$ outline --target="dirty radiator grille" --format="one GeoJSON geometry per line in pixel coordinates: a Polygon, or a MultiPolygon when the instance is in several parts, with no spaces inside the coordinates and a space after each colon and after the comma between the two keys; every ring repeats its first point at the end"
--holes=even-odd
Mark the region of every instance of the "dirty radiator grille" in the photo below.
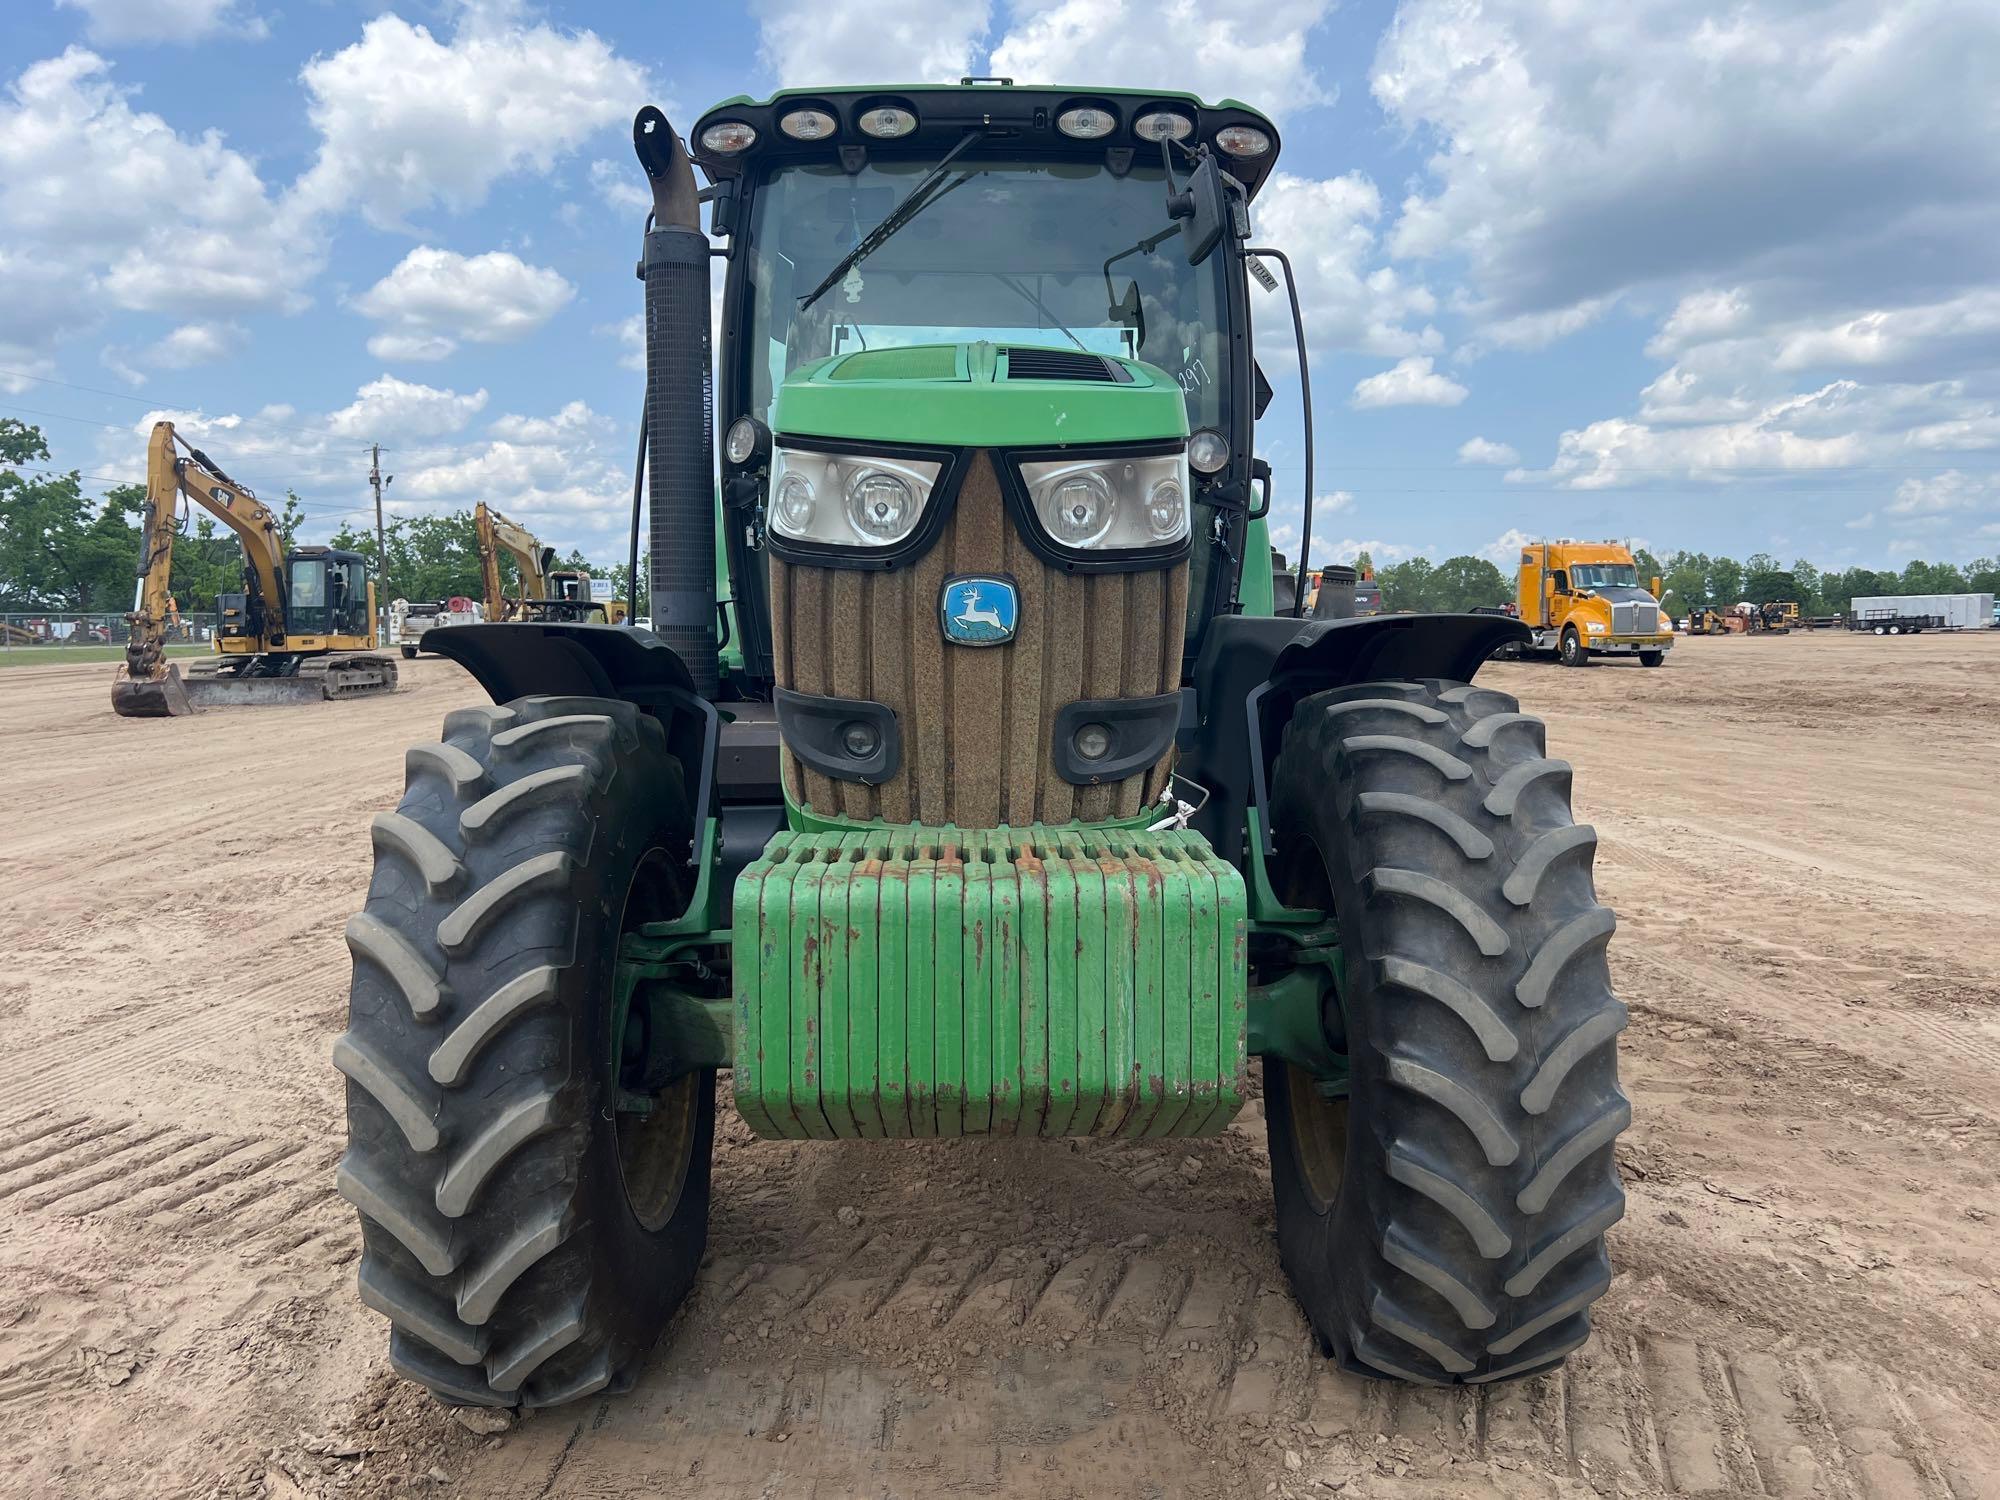
{"type": "Polygon", "coordinates": [[[951,520],[924,558],[887,574],[824,569],[770,560],[773,637],[778,683],[797,692],[879,701],[896,712],[903,739],[903,765],[895,776],[878,787],[831,779],[784,755],[785,784],[793,799],[825,815],[983,827],[1130,816],[1161,794],[1170,773],[1171,753],[1151,770],[1110,786],[1076,787],[1059,778],[1051,763],[1050,729],[1057,709],[1077,699],[1151,696],[1179,688],[1188,583],[1187,564],[1160,571],[1079,576],[1046,566],[1023,542],[1008,515],[991,460],[981,453],[971,466],[951,520]],[[1006,572],[1020,587],[1020,624],[1013,643],[984,649],[946,645],[938,625],[938,600],[947,575],[966,572],[1006,572]]]}

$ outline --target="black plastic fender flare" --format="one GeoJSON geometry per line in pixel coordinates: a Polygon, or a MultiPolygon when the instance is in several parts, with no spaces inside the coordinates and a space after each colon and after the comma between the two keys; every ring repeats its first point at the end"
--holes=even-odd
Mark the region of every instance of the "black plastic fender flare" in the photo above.
{"type": "Polygon", "coordinates": [[[693,829],[699,837],[715,805],[715,766],[721,719],[715,706],[696,694],[691,674],[679,654],[650,631],[622,624],[488,622],[433,628],[424,637],[424,649],[454,661],[473,676],[496,704],[534,695],[584,696],[627,700],[658,717],[665,727],[669,748],[682,765],[694,807],[693,829]]]}
{"type": "Polygon", "coordinates": [[[1210,622],[1194,672],[1199,723],[1181,738],[1180,774],[1205,788],[1209,796],[1191,822],[1223,857],[1240,866],[1244,860],[1243,836],[1248,808],[1267,806],[1268,775],[1282,741],[1283,730],[1298,702],[1311,694],[1364,680],[1434,678],[1468,682],[1497,649],[1531,642],[1531,632],[1516,619],[1474,614],[1413,614],[1326,620],[1226,615],[1210,622]]]}

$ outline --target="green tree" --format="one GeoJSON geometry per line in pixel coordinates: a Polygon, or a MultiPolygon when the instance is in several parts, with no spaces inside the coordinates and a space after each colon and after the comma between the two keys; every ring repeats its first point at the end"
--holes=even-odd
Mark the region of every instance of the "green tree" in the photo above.
{"type": "Polygon", "coordinates": [[[32,472],[51,457],[45,440],[37,427],[0,417],[0,608],[112,612],[129,608],[138,547],[137,532],[124,504],[116,500],[94,501],[83,495],[79,473],[47,474],[32,472]]]}
{"type": "Polygon", "coordinates": [[[1747,563],[1743,584],[1743,597],[1754,603],[1762,604],[1782,600],[1796,600],[1799,591],[1797,581],[1793,574],[1778,567],[1775,559],[1765,554],[1758,554],[1747,563]]]}
{"type": "Polygon", "coordinates": [[[1709,602],[1709,576],[1713,563],[1707,554],[1677,549],[1666,561],[1663,570],[1663,598],[1676,614],[1683,614],[1698,606],[1709,602]]]}
{"type": "Polygon", "coordinates": [[[1719,606],[1743,600],[1744,566],[1736,560],[1718,555],[1711,559],[1707,579],[1707,601],[1719,606]]]}
{"type": "Polygon", "coordinates": [[[1796,596],[1802,613],[1808,617],[1822,613],[1820,592],[1821,576],[1819,570],[1808,560],[1802,558],[1795,560],[1791,570],[1798,591],[1796,596]]]}
{"type": "Polygon", "coordinates": [[[1446,612],[1468,612],[1477,607],[1499,606],[1514,595],[1513,585],[1497,566],[1483,558],[1467,555],[1450,557],[1438,564],[1432,575],[1433,608],[1446,612]]]}
{"type": "Polygon", "coordinates": [[[1972,592],[2000,594],[2000,560],[1983,556],[1968,563],[1965,568],[1967,589],[1972,592]]]}
{"type": "Polygon", "coordinates": [[[1963,572],[1954,564],[1913,560],[1904,569],[1895,592],[1903,594],[1944,594],[1967,592],[1967,583],[1963,572]]]}
{"type": "Polygon", "coordinates": [[[1385,609],[1397,611],[1432,612],[1438,608],[1433,598],[1433,579],[1434,565],[1426,558],[1416,557],[1398,564],[1393,564],[1379,570],[1376,576],[1383,595],[1385,609]]]}

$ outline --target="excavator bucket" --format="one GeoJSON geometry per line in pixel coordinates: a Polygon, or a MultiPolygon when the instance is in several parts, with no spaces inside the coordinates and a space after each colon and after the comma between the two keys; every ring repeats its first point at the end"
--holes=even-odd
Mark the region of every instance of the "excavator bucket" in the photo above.
{"type": "Polygon", "coordinates": [[[120,667],[113,687],[112,702],[115,712],[123,717],[159,717],[191,715],[196,712],[176,665],[168,662],[159,677],[133,678],[125,666],[120,667]]]}

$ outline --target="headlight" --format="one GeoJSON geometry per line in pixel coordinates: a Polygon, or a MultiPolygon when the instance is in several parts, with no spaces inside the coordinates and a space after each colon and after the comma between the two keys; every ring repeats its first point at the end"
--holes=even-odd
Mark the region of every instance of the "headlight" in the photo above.
{"type": "Polygon", "coordinates": [[[905,541],[915,529],[944,466],[941,462],[817,452],[780,446],[773,455],[769,517],[774,532],[791,540],[837,546],[880,547],[905,541]]]}
{"type": "Polygon", "coordinates": [[[1097,551],[1145,549],[1172,545],[1190,534],[1186,454],[1175,452],[1140,457],[1081,457],[1023,462],[1019,470],[1039,522],[1051,540],[1063,547],[1097,551]]]}
{"type": "Polygon", "coordinates": [[[1597,634],[1604,633],[1607,629],[1602,621],[1590,620],[1585,622],[1586,633],[1597,634]]]}

